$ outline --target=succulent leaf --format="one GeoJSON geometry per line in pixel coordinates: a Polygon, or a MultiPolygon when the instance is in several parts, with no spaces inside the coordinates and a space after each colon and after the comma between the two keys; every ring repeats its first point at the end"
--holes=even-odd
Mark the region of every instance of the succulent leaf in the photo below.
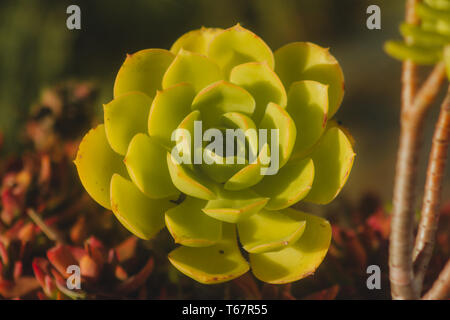
{"type": "Polygon", "coordinates": [[[278,251],[262,253],[250,253],[250,265],[255,276],[262,281],[275,284],[280,284],[292,282],[313,274],[324,258],[328,250],[331,240],[331,228],[328,222],[322,218],[291,209],[286,209],[280,212],[287,214],[292,219],[306,222],[304,233],[297,242],[292,245],[278,251]]]}
{"type": "Polygon", "coordinates": [[[197,199],[198,198],[187,197],[181,204],[167,211],[165,217],[166,226],[174,239],[176,243],[191,247],[203,247],[210,246],[221,240],[222,236],[222,222],[216,219],[212,218],[205,214],[202,210],[208,201],[197,199]]]}
{"type": "Polygon", "coordinates": [[[175,187],[172,182],[165,157],[166,153],[165,149],[159,145],[151,138],[145,134],[141,133],[134,136],[130,144],[124,161],[131,179],[141,192],[151,198],[158,199],[178,195],[179,191],[175,187]]]}
{"type": "Polygon", "coordinates": [[[253,98],[245,89],[225,81],[218,81],[206,87],[197,94],[192,104],[192,109],[200,111],[204,122],[207,127],[216,127],[220,125],[221,121],[221,116],[226,113],[233,112],[238,112],[249,115],[253,114],[255,107],[255,102],[253,98]]]}
{"type": "Polygon", "coordinates": [[[248,62],[266,62],[272,70],[274,66],[274,58],[271,50],[263,40],[249,30],[242,28],[238,23],[238,25],[218,33],[210,43],[207,55],[212,59],[217,62],[220,67],[224,72],[225,77],[228,77],[233,67],[248,62]]]}
{"type": "Polygon", "coordinates": [[[148,240],[155,236],[164,226],[164,212],[175,205],[170,202],[168,198],[164,199],[151,199],[147,197],[130,181],[124,178],[118,174],[114,174],[111,180],[111,204],[112,210],[119,221],[131,232],[140,238],[148,240]]]}
{"type": "Polygon", "coordinates": [[[162,84],[163,89],[166,89],[176,84],[184,82],[191,84],[197,93],[206,86],[211,83],[222,79],[222,74],[220,69],[211,59],[199,54],[190,52],[182,49],[178,54],[169,67],[163,77],[162,84]]]}
{"type": "Polygon", "coordinates": [[[170,50],[174,55],[178,54],[181,49],[201,54],[206,55],[210,43],[215,36],[220,33],[224,29],[216,28],[204,28],[203,28],[187,32],[175,41],[170,50]]]}
{"type": "Polygon", "coordinates": [[[329,53],[328,49],[319,46],[308,42],[296,42],[285,45],[275,52],[275,70],[288,91],[292,83],[302,80],[312,80],[317,81],[329,86],[328,93],[329,104],[328,107],[328,116],[331,118],[337,111],[343,99],[344,93],[344,78],[342,70],[335,58],[329,53]]]}
{"type": "Polygon", "coordinates": [[[169,51],[162,49],[146,49],[127,56],[116,77],[114,85],[114,99],[127,92],[138,91],[145,93],[152,99],[156,93],[156,90],[161,89],[161,82],[164,74],[169,66],[172,62],[175,56],[169,51]]]}
{"type": "Polygon", "coordinates": [[[104,106],[104,119],[107,139],[112,149],[116,152],[124,156],[131,140],[137,133],[146,132],[147,125],[146,120],[152,102],[150,98],[144,94],[139,92],[130,92],[120,96],[104,106]]]}
{"type": "Polygon", "coordinates": [[[85,189],[94,200],[107,209],[111,209],[110,200],[110,185],[112,174],[117,173],[126,176],[126,169],[120,156],[112,150],[107,141],[104,125],[98,125],[95,129],[91,129],[84,137],[80,143],[75,162],[80,179],[85,189]]]}
{"type": "Polygon", "coordinates": [[[311,158],[307,158],[302,160],[289,162],[275,175],[268,175],[258,184],[253,188],[257,193],[270,199],[266,206],[266,210],[278,210],[286,208],[296,203],[305,197],[310,190],[313,183],[315,170],[313,162],[311,158]]]}
{"type": "Polygon", "coordinates": [[[276,103],[282,107],[285,107],[287,102],[287,96],[285,88],[274,71],[265,63],[250,62],[236,66],[231,70],[230,79],[231,82],[245,89],[252,94],[256,101],[256,108],[253,117],[256,123],[259,123],[265,111],[266,106],[270,102],[276,103]]]}
{"type": "Polygon", "coordinates": [[[195,95],[194,87],[186,83],[180,83],[157,93],[152,103],[148,119],[148,131],[149,135],[164,146],[169,150],[173,144],[171,140],[172,133],[178,126],[185,116],[191,112],[191,104],[195,95]]]}
{"type": "Polygon", "coordinates": [[[234,223],[248,218],[252,215],[259,212],[266,205],[269,200],[269,198],[262,197],[249,189],[235,192],[222,189],[218,189],[218,198],[214,200],[210,200],[203,209],[206,214],[214,218],[225,222],[234,223]]]}
{"type": "Polygon", "coordinates": [[[332,201],[337,195],[345,183],[348,177],[352,167],[355,155],[352,146],[351,141],[344,132],[337,126],[333,126],[326,131],[311,155],[314,163],[315,171],[315,177],[310,191],[307,195],[305,199],[307,201],[320,204],[326,204],[332,201]]]}
{"type": "Polygon", "coordinates": [[[306,222],[292,219],[281,212],[263,210],[258,213],[245,220],[242,221],[237,224],[238,227],[239,237],[244,249],[251,253],[260,253],[277,251],[295,243],[302,235],[305,228],[306,222]]]}
{"type": "Polygon", "coordinates": [[[315,81],[306,80],[295,82],[291,85],[288,96],[288,103],[286,110],[292,118],[298,131],[291,159],[301,158],[310,151],[317,142],[323,133],[327,124],[328,114],[328,86],[315,81]]]}
{"type": "Polygon", "coordinates": [[[249,266],[247,262],[242,256],[237,244],[235,226],[230,224],[223,224],[223,239],[213,246],[197,248],[181,246],[172,251],[169,255],[169,260],[178,270],[199,282],[205,284],[212,284],[225,282],[236,278],[249,271],[249,266]]]}

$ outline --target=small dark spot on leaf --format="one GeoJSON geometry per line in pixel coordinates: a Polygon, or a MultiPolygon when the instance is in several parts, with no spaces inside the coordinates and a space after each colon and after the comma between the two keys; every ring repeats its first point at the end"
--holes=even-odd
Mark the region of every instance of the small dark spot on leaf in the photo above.
{"type": "Polygon", "coordinates": [[[219,250],[220,255],[221,254],[224,254],[224,251],[223,250],[219,250]]]}

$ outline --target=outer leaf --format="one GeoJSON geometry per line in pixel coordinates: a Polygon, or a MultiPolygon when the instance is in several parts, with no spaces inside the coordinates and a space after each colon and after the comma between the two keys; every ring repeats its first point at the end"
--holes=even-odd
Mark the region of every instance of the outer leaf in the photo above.
{"type": "Polygon", "coordinates": [[[166,89],[176,84],[186,82],[192,85],[197,93],[206,86],[212,83],[222,79],[222,74],[220,69],[213,61],[202,55],[181,49],[172,63],[167,70],[163,78],[162,83],[163,88],[166,89]]]}
{"type": "Polygon", "coordinates": [[[276,212],[263,210],[258,213],[243,221],[238,223],[239,238],[245,250],[251,253],[260,253],[272,251],[277,251],[295,243],[302,235],[305,228],[306,222],[292,219],[280,212],[276,212]]]}
{"type": "Polygon", "coordinates": [[[294,204],[304,198],[310,190],[314,179],[314,164],[310,157],[302,160],[293,162],[289,162],[275,175],[267,176],[258,184],[254,188],[258,194],[270,198],[270,201],[266,204],[266,209],[271,210],[278,210],[286,208],[294,204]]]}
{"type": "Polygon", "coordinates": [[[234,192],[225,190],[218,190],[218,199],[209,201],[205,208],[202,209],[206,214],[214,218],[225,222],[234,223],[241,221],[260,211],[268,202],[269,198],[264,198],[259,196],[251,190],[243,190],[238,192],[234,192]]]}
{"type": "Polygon", "coordinates": [[[328,86],[315,81],[306,80],[293,83],[290,88],[288,96],[288,105],[286,109],[296,125],[297,130],[297,134],[294,149],[290,159],[301,158],[310,151],[311,147],[317,142],[324,131],[327,123],[328,109],[328,86]]]}
{"type": "Polygon", "coordinates": [[[201,54],[206,55],[209,44],[214,37],[224,29],[217,28],[206,28],[202,27],[201,29],[193,30],[186,33],[176,40],[172,46],[170,51],[176,55],[182,49],[193,52],[201,54]]]}
{"type": "Polygon", "coordinates": [[[133,183],[117,174],[114,174],[111,181],[111,207],[118,220],[131,232],[140,238],[148,240],[155,236],[164,226],[164,212],[175,205],[167,199],[160,199],[156,200],[150,199],[140,192],[133,183]]]}
{"type": "Polygon", "coordinates": [[[113,150],[122,155],[125,155],[129,144],[135,134],[146,131],[146,121],[152,101],[148,96],[140,92],[130,92],[120,96],[104,106],[104,119],[107,137],[110,145],[113,150]]]}
{"type": "Polygon", "coordinates": [[[355,155],[352,148],[351,142],[344,132],[338,126],[333,126],[325,132],[323,137],[315,148],[311,156],[314,162],[316,172],[312,188],[304,200],[320,204],[326,204],[332,201],[340,191],[346,182],[352,167],[355,155]]]}
{"type": "Polygon", "coordinates": [[[230,79],[231,82],[236,84],[250,92],[256,101],[256,108],[253,117],[256,123],[260,122],[264,114],[266,106],[270,102],[276,103],[282,107],[285,107],[287,102],[287,97],[285,89],[281,81],[272,69],[265,63],[249,62],[251,63],[242,64],[235,67],[231,70],[230,79]]]}
{"type": "Polygon", "coordinates": [[[386,41],[384,48],[387,53],[393,57],[397,59],[402,60],[410,59],[415,62],[419,64],[426,64],[424,65],[434,64],[442,59],[442,49],[434,47],[423,47],[415,45],[407,45],[406,43],[398,41],[386,41]]]}
{"type": "Polygon", "coordinates": [[[166,151],[151,138],[148,135],[140,133],[133,138],[129,146],[125,161],[128,172],[132,180],[141,191],[150,198],[163,198],[179,194],[179,192],[175,187],[172,182],[169,172],[166,159],[166,151]]]}
{"type": "Polygon", "coordinates": [[[147,198],[133,183],[115,173],[111,180],[111,207],[118,220],[131,232],[140,238],[147,240],[153,238],[164,226],[164,212],[175,205],[167,199],[161,199],[155,200],[147,198]]]}
{"type": "Polygon", "coordinates": [[[293,82],[301,80],[314,80],[330,86],[328,93],[329,98],[328,115],[330,119],[337,111],[342,101],[344,94],[344,78],[342,70],[335,58],[329,53],[328,49],[323,48],[314,44],[307,42],[293,42],[282,47],[275,52],[275,70],[288,91],[293,82]]]}
{"type": "Polygon", "coordinates": [[[206,201],[190,197],[187,197],[181,204],[167,211],[165,217],[166,225],[176,243],[192,247],[201,247],[210,246],[218,242],[222,237],[222,222],[221,222],[206,215],[201,209],[206,205],[206,201]]]}
{"type": "Polygon", "coordinates": [[[150,136],[169,149],[173,144],[171,137],[172,133],[178,126],[185,116],[189,114],[191,110],[191,104],[195,95],[194,87],[186,83],[182,83],[166,89],[162,91],[158,91],[153,101],[150,111],[148,121],[148,131],[150,136]]]}
{"type": "Polygon", "coordinates": [[[321,218],[298,211],[290,209],[285,209],[282,212],[290,216],[289,217],[298,221],[307,221],[304,232],[300,239],[293,245],[279,251],[256,254],[250,254],[250,262],[254,275],[262,281],[274,284],[281,284],[296,281],[314,273],[323,260],[328,250],[331,239],[331,228],[329,223],[325,220],[321,218]]]}
{"type": "MultiPolygon", "coordinates": [[[[272,138],[271,129],[278,129],[279,137],[279,168],[281,168],[288,160],[293,150],[296,138],[297,132],[296,127],[294,122],[290,116],[285,109],[274,103],[269,103],[267,107],[263,118],[259,126],[260,129],[267,129],[268,141],[270,142],[272,138]]],[[[272,149],[271,151],[272,155],[273,153],[272,149]]],[[[271,143],[268,144],[272,145],[271,143]]]]}
{"type": "Polygon", "coordinates": [[[109,145],[106,137],[104,125],[98,125],[95,129],[91,129],[84,137],[79,146],[75,162],[80,179],[85,189],[94,200],[107,209],[111,209],[110,202],[110,183],[112,175],[115,173],[126,175],[126,170],[121,157],[112,150],[109,145]]]}
{"type": "Polygon", "coordinates": [[[227,77],[234,66],[248,62],[262,62],[266,61],[269,67],[273,69],[274,63],[273,55],[271,50],[263,40],[253,33],[237,24],[237,25],[220,33],[211,41],[208,52],[208,56],[218,63],[224,72],[225,76],[227,77]]]}
{"type": "Polygon", "coordinates": [[[190,196],[206,200],[211,200],[216,198],[215,192],[213,190],[214,186],[213,183],[204,177],[200,173],[191,170],[182,164],[177,164],[176,160],[172,158],[171,154],[168,151],[167,156],[167,161],[170,174],[172,181],[177,188],[182,192],[190,196]]]}
{"type": "Polygon", "coordinates": [[[174,55],[169,51],[161,49],[146,49],[127,56],[116,77],[114,85],[114,96],[115,98],[125,93],[133,91],[139,91],[145,93],[152,99],[156,93],[156,90],[161,89],[161,82],[164,74],[174,58],[174,55]]]}
{"type": "Polygon", "coordinates": [[[232,225],[224,224],[223,229],[223,239],[215,245],[207,247],[195,248],[182,246],[172,251],[169,255],[169,260],[178,270],[197,281],[204,284],[212,284],[225,282],[238,277],[247,272],[249,268],[247,261],[243,258],[237,245],[235,227],[232,225]]]}
{"type": "Polygon", "coordinates": [[[255,102],[253,98],[245,89],[225,81],[220,81],[212,84],[200,91],[194,99],[192,106],[192,110],[199,110],[202,114],[202,118],[207,127],[218,127],[221,123],[221,116],[226,113],[231,112],[239,112],[250,115],[254,112],[255,106],[255,102]]]}

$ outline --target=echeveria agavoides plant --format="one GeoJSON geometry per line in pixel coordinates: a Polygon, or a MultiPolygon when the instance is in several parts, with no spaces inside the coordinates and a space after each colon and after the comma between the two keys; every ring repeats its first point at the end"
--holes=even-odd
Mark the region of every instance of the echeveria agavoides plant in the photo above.
{"type": "MultiPolygon", "coordinates": [[[[302,199],[316,204],[327,204],[335,198],[348,178],[354,159],[352,140],[346,131],[331,119],[340,106],[344,93],[344,78],[339,64],[327,49],[308,42],[296,42],[283,46],[274,53],[262,39],[239,25],[226,30],[204,28],[189,32],[178,39],[170,49],[146,49],[127,56],[117,75],[114,86],[114,99],[104,106],[104,123],[93,129],[83,138],[75,161],[82,184],[93,199],[106,208],[111,209],[123,225],[141,239],[152,239],[165,225],[179,246],[169,254],[169,260],[181,272],[202,283],[219,283],[239,277],[250,269],[258,279],[271,283],[288,283],[312,274],[324,259],[331,240],[330,224],[322,218],[288,208],[302,199]],[[189,142],[189,133],[195,136],[195,124],[200,122],[205,129],[273,129],[277,132],[279,157],[277,174],[263,175],[261,169],[270,165],[262,156],[274,151],[271,139],[259,149],[257,160],[250,162],[247,156],[242,163],[230,164],[223,159],[229,155],[211,152],[203,140],[199,146],[178,149],[179,143],[189,142]],[[197,151],[216,160],[211,163],[181,163],[173,158],[174,150],[181,151],[183,157],[192,159],[197,151]],[[182,135],[173,133],[183,128],[182,135]]],[[[259,136],[246,136],[244,150],[257,149],[259,136]]]]}

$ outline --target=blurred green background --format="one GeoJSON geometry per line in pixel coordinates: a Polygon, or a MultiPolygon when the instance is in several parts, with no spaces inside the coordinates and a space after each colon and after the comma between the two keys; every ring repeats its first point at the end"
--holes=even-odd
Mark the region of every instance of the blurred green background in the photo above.
{"type": "MultiPolygon", "coordinates": [[[[391,196],[398,134],[398,120],[400,97],[400,76],[401,64],[385,55],[382,49],[385,40],[399,37],[397,28],[404,15],[404,1],[378,0],[141,0],[118,1],[94,0],[89,1],[61,0],[1,0],[0,5],[0,131],[4,133],[5,146],[2,153],[18,152],[23,144],[21,139],[24,122],[31,104],[38,100],[43,87],[68,79],[89,80],[99,85],[101,89],[97,112],[101,114],[101,104],[111,100],[114,77],[127,54],[146,48],[155,47],[168,48],[177,37],[190,30],[201,27],[230,27],[238,22],[263,38],[273,50],[291,41],[312,41],[322,46],[329,47],[342,66],[346,81],[346,93],[343,104],[337,116],[355,137],[357,156],[352,174],[342,195],[351,199],[358,198],[364,191],[376,191],[388,202],[391,196]],[[382,30],[367,30],[366,25],[366,7],[375,3],[381,7],[382,30]],[[66,25],[66,9],[72,3],[81,7],[81,30],[67,30],[66,25]]],[[[421,163],[423,168],[426,163],[432,132],[432,123],[438,114],[435,107],[429,118],[421,163]]],[[[422,188],[424,179],[423,173],[417,187],[422,188]]]]}

